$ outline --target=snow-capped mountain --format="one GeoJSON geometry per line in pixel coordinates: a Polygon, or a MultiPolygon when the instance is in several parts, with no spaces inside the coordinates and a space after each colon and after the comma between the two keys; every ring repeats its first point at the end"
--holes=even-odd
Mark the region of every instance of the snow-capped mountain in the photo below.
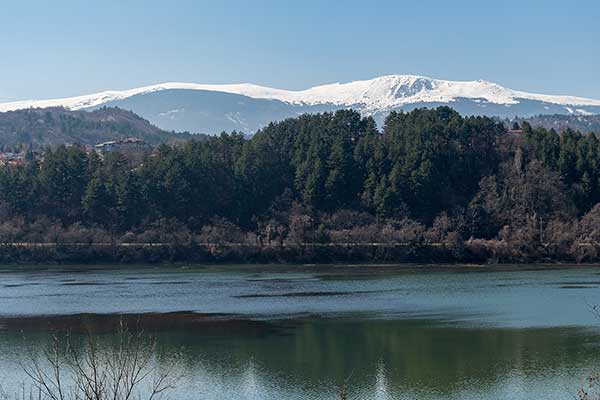
{"type": "Polygon", "coordinates": [[[184,83],[166,83],[120,91],[107,91],[95,94],[60,99],[24,101],[0,104],[0,111],[61,106],[74,110],[97,108],[103,106],[117,106],[131,110],[164,129],[211,133],[235,129],[250,133],[270,122],[308,112],[330,111],[342,108],[355,108],[365,115],[372,115],[381,122],[389,112],[395,110],[408,110],[418,107],[434,107],[440,105],[449,105],[465,115],[491,115],[505,117],[524,117],[540,114],[600,114],[600,100],[577,97],[536,94],[513,90],[488,81],[449,81],[411,75],[391,75],[368,80],[330,84],[297,91],[276,89],[252,84],[233,84],[219,85],[184,83]]]}

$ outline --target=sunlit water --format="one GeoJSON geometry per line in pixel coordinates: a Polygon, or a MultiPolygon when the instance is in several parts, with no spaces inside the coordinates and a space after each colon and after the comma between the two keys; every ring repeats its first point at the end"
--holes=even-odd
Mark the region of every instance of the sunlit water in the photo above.
{"type": "Polygon", "coordinates": [[[110,330],[111,314],[158,313],[147,317],[157,335],[160,359],[177,358],[177,374],[182,377],[170,399],[338,399],[340,385],[347,380],[349,399],[571,399],[589,372],[600,369],[600,324],[589,307],[600,302],[600,269],[585,268],[497,271],[481,268],[337,267],[322,266],[214,267],[63,268],[26,267],[0,269],[0,383],[9,393],[27,380],[18,366],[32,350],[37,353],[48,344],[50,330],[57,328],[110,330]],[[227,314],[220,323],[195,322],[194,314],[227,314]]]}

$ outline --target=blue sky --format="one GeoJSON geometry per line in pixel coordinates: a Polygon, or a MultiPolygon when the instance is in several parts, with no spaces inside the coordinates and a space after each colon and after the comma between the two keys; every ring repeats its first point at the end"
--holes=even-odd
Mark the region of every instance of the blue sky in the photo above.
{"type": "Polygon", "coordinates": [[[600,1],[454,0],[386,1],[239,0],[233,1],[111,1],[35,1],[3,0],[0,15],[0,101],[68,96],[110,89],[122,89],[167,81],[185,81],[201,83],[226,83],[249,82],[289,89],[299,89],[325,83],[365,79],[387,74],[416,74],[445,79],[461,80],[486,79],[515,89],[555,94],[566,94],[600,98],[600,1]]]}

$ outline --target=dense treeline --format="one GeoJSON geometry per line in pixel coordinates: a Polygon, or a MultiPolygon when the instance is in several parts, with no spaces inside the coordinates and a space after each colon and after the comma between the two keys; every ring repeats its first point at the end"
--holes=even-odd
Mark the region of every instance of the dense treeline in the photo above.
{"type": "Polygon", "coordinates": [[[175,259],[202,260],[232,259],[257,261],[436,260],[596,260],[600,234],[600,205],[600,144],[595,136],[568,130],[560,133],[522,123],[523,134],[510,136],[503,125],[487,117],[463,117],[446,106],[432,110],[420,109],[405,113],[390,113],[381,132],[373,120],[349,110],[300,117],[270,124],[249,139],[236,132],[174,146],[161,145],[139,164],[116,152],[101,157],[76,146],[48,150],[42,160],[0,169],[0,239],[4,260],[50,257],[60,259],[175,259]]]}

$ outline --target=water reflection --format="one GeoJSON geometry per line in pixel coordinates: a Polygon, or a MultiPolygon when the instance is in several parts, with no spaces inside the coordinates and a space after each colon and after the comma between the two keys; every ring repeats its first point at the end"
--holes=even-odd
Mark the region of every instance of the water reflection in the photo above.
{"type": "Polygon", "coordinates": [[[388,400],[393,398],[393,397],[389,390],[388,385],[386,374],[386,370],[383,361],[378,364],[377,371],[375,381],[375,387],[373,392],[374,394],[374,399],[379,400],[388,400]]]}
{"type": "MultiPolygon", "coordinates": [[[[175,354],[179,355],[177,371],[183,376],[174,399],[335,399],[341,384],[348,379],[350,399],[468,399],[564,399],[575,392],[582,378],[597,365],[599,336],[596,331],[564,327],[560,328],[522,329],[467,327],[427,320],[381,320],[355,317],[343,318],[314,318],[270,322],[269,329],[246,335],[242,329],[216,332],[201,325],[193,327],[169,325],[168,329],[156,329],[158,342],[157,360],[165,360],[175,354]]],[[[16,362],[22,361],[25,346],[41,349],[49,341],[43,332],[5,332],[0,333],[0,373],[16,382],[24,380],[14,368],[16,362]]]]}

